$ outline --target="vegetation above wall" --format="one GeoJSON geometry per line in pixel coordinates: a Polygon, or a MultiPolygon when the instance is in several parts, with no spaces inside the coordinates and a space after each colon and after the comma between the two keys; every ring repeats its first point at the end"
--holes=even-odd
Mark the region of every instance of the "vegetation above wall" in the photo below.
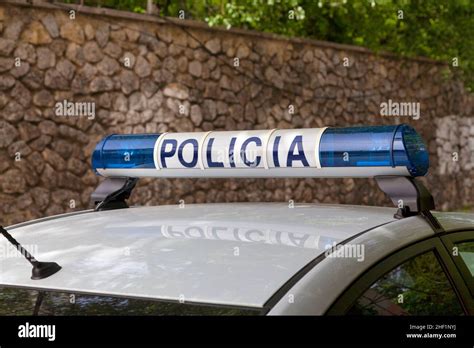
{"type": "MultiPolygon", "coordinates": [[[[290,36],[305,37],[342,43],[364,46],[377,51],[389,51],[404,56],[423,56],[449,62],[458,73],[462,74],[468,88],[472,91],[474,87],[474,27],[474,1],[466,0],[360,0],[356,1],[338,0],[181,0],[153,0],[154,13],[161,15],[206,21],[210,25],[218,25],[251,29],[290,36]]],[[[84,5],[99,6],[144,13],[147,7],[147,0],[85,0],[84,5]]],[[[64,2],[75,3],[78,0],[68,0],[64,2]]]]}

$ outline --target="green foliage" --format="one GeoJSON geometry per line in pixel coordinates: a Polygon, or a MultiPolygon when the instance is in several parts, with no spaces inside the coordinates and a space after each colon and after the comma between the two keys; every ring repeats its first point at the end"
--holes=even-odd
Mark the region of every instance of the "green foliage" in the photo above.
{"type": "Polygon", "coordinates": [[[469,88],[474,89],[474,2],[467,0],[376,0],[372,1],[316,0],[227,0],[222,10],[207,14],[205,18],[210,25],[223,25],[227,27],[241,27],[291,36],[300,36],[335,42],[365,46],[376,51],[391,51],[403,56],[424,56],[452,63],[454,58],[458,57],[459,69],[463,74],[469,88]],[[293,12],[297,15],[290,16],[293,12]]]}
{"type": "Polygon", "coordinates": [[[391,313],[395,315],[458,315],[463,312],[453,289],[433,252],[429,252],[418,256],[404,263],[375,282],[371,287],[357,302],[350,313],[360,315],[376,315],[382,313],[391,313]]]}
{"type": "Polygon", "coordinates": [[[256,309],[234,308],[209,305],[158,301],[154,299],[141,299],[96,295],[76,294],[60,292],[43,292],[42,300],[38,302],[39,291],[19,288],[0,287],[0,316],[32,315],[36,306],[39,315],[70,316],[119,315],[137,315],[144,316],[151,315],[155,316],[160,315],[218,315],[223,316],[240,315],[257,315],[261,312],[256,309]]]}
{"type": "MultiPolygon", "coordinates": [[[[185,17],[205,21],[210,25],[244,28],[290,36],[307,37],[322,40],[364,46],[376,51],[389,51],[404,56],[424,56],[452,63],[454,58],[458,59],[459,67],[453,67],[454,72],[463,75],[468,87],[474,90],[474,1],[470,0],[153,0],[160,11],[160,15],[177,17],[184,10],[185,17]]],[[[102,6],[139,12],[143,12],[146,7],[146,0],[86,0],[86,4],[91,3],[102,6]]]]}
{"type": "MultiPolygon", "coordinates": [[[[146,8],[147,0],[84,0],[84,5],[89,6],[98,7],[102,7],[111,8],[119,10],[130,11],[138,13],[146,13],[146,8]]],[[[62,0],[63,3],[78,4],[79,0],[62,0]]]]}

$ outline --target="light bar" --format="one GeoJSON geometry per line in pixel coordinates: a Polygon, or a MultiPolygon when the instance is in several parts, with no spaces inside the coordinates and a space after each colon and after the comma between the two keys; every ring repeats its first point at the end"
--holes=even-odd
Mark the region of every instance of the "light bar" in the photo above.
{"type": "Polygon", "coordinates": [[[335,128],[288,129],[240,131],[229,131],[120,135],[110,135],[99,142],[94,151],[92,158],[92,165],[96,173],[105,177],[195,177],[371,177],[387,175],[410,176],[421,176],[427,173],[429,165],[428,152],[419,134],[411,127],[405,124],[400,125],[335,128]]]}

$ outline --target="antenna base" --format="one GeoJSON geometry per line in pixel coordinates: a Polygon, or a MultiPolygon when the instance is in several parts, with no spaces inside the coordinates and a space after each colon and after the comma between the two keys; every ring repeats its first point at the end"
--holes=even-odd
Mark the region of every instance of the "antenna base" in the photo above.
{"type": "Polygon", "coordinates": [[[40,262],[38,261],[33,264],[32,274],[31,279],[33,280],[37,280],[46,278],[54,274],[63,268],[56,263],[54,262],[40,262]]]}

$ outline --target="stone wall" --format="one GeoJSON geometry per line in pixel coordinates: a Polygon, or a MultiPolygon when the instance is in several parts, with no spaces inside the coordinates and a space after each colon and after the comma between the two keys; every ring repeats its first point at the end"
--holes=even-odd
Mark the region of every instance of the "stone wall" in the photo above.
{"type": "MultiPolygon", "coordinates": [[[[1,223],[5,225],[30,219],[89,207],[90,194],[99,181],[90,168],[90,155],[98,140],[109,133],[125,133],[259,129],[409,123],[425,137],[431,156],[431,169],[426,181],[441,209],[457,209],[474,204],[473,143],[474,136],[473,99],[450,73],[446,65],[425,59],[400,59],[388,54],[376,55],[362,48],[301,39],[287,39],[271,35],[239,30],[208,29],[205,25],[190,21],[166,20],[151,17],[82,7],[72,20],[68,9],[50,5],[24,6],[9,1],[0,5],[0,193],[1,223]],[[389,100],[401,102],[420,102],[421,118],[380,116],[381,104],[389,100]],[[95,116],[59,116],[55,104],[64,100],[89,103],[95,107],[95,116]]],[[[182,199],[185,203],[235,201],[281,201],[368,204],[391,204],[371,179],[354,179],[162,180],[142,180],[131,201],[136,204],[173,204],[182,199]]]]}

